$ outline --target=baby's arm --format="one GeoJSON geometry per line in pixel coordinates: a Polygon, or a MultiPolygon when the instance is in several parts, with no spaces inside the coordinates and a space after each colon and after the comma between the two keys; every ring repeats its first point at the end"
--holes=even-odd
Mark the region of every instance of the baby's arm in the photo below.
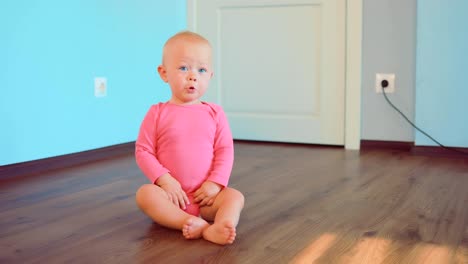
{"type": "Polygon", "coordinates": [[[217,110],[217,126],[214,144],[213,143],[214,155],[212,169],[207,179],[194,194],[194,201],[200,204],[200,206],[208,205],[208,206],[212,205],[216,196],[223,188],[227,186],[233,165],[234,155],[233,139],[228,122],[223,110],[218,105],[217,110]]]}
{"type": "Polygon", "coordinates": [[[234,160],[234,152],[233,139],[231,131],[229,126],[228,121],[222,108],[218,106],[217,117],[217,125],[214,143],[213,144],[213,150],[214,154],[212,168],[206,180],[216,183],[222,187],[226,187],[228,183],[231,173],[234,160]]]}
{"type": "Polygon", "coordinates": [[[166,173],[169,173],[169,170],[160,163],[156,157],[157,145],[157,121],[159,114],[159,105],[153,105],[149,110],[145,116],[140,127],[139,133],[135,145],[135,153],[136,161],[138,165],[144,174],[151,182],[151,183],[155,183],[158,178],[166,173]]]}
{"type": "Polygon", "coordinates": [[[186,193],[183,191],[179,182],[171,176],[169,170],[162,165],[158,160],[156,156],[157,144],[156,132],[157,130],[157,120],[159,113],[159,105],[153,105],[147,113],[141,125],[136,144],[135,155],[137,164],[143,172],[146,177],[154,184],[156,184],[165,191],[170,201],[181,208],[185,209],[185,207],[188,203],[188,199],[186,193]]]}

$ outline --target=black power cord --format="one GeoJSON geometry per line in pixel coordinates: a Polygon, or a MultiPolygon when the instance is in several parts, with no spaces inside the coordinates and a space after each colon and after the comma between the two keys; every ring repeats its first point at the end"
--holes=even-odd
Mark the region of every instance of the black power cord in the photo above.
{"type": "Polygon", "coordinates": [[[404,115],[388,98],[386,94],[385,89],[389,84],[387,80],[382,80],[381,82],[382,92],[386,100],[390,105],[393,108],[410,124],[416,129],[430,139],[441,147],[448,150],[463,154],[468,156],[468,152],[460,151],[460,150],[445,146],[425,132],[419,128],[404,115]]]}

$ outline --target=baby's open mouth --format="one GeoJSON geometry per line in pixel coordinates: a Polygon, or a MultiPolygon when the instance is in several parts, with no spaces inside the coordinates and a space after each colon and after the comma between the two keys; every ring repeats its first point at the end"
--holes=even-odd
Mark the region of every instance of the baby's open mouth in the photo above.
{"type": "Polygon", "coordinates": [[[187,89],[192,90],[196,89],[194,88],[196,87],[191,86],[187,89]]]}

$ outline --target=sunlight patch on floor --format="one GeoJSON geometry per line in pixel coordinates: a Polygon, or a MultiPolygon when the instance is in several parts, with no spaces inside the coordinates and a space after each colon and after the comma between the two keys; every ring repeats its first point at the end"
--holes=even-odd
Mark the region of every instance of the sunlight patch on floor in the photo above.
{"type": "Polygon", "coordinates": [[[333,244],[336,238],[336,235],[326,233],[321,236],[315,241],[310,245],[301,251],[291,262],[295,264],[308,264],[312,263],[323,255],[333,244]]]}
{"type": "Polygon", "coordinates": [[[404,259],[411,263],[426,263],[430,264],[432,263],[436,264],[443,263],[452,263],[452,256],[453,252],[447,247],[433,244],[423,243],[425,244],[419,244],[415,246],[409,254],[407,258],[404,259]]]}
{"type": "MultiPolygon", "coordinates": [[[[400,255],[397,253],[402,245],[394,241],[388,239],[377,237],[366,237],[359,240],[349,251],[343,252],[341,256],[332,256],[339,263],[345,263],[349,264],[356,263],[363,264],[370,263],[374,264],[388,262],[395,258],[395,261],[399,260],[403,260],[407,263],[448,263],[452,260],[453,254],[449,247],[428,243],[420,243],[406,246],[410,247],[405,256],[400,255]]],[[[337,243],[341,243],[337,239],[337,235],[326,233],[321,236],[311,244],[298,253],[290,263],[297,264],[306,264],[314,263],[321,260],[327,259],[327,251],[337,243]]]]}
{"type": "Polygon", "coordinates": [[[380,238],[365,238],[359,242],[351,252],[355,252],[352,258],[351,263],[382,263],[387,255],[389,254],[389,250],[391,241],[386,239],[380,238]]]}

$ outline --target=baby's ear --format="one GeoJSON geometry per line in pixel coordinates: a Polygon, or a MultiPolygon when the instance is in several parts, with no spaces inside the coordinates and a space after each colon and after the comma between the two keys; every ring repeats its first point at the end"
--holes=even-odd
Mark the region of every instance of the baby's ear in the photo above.
{"type": "Polygon", "coordinates": [[[162,80],[167,83],[168,82],[167,77],[167,73],[166,69],[163,65],[159,65],[157,69],[158,72],[162,80]]]}

